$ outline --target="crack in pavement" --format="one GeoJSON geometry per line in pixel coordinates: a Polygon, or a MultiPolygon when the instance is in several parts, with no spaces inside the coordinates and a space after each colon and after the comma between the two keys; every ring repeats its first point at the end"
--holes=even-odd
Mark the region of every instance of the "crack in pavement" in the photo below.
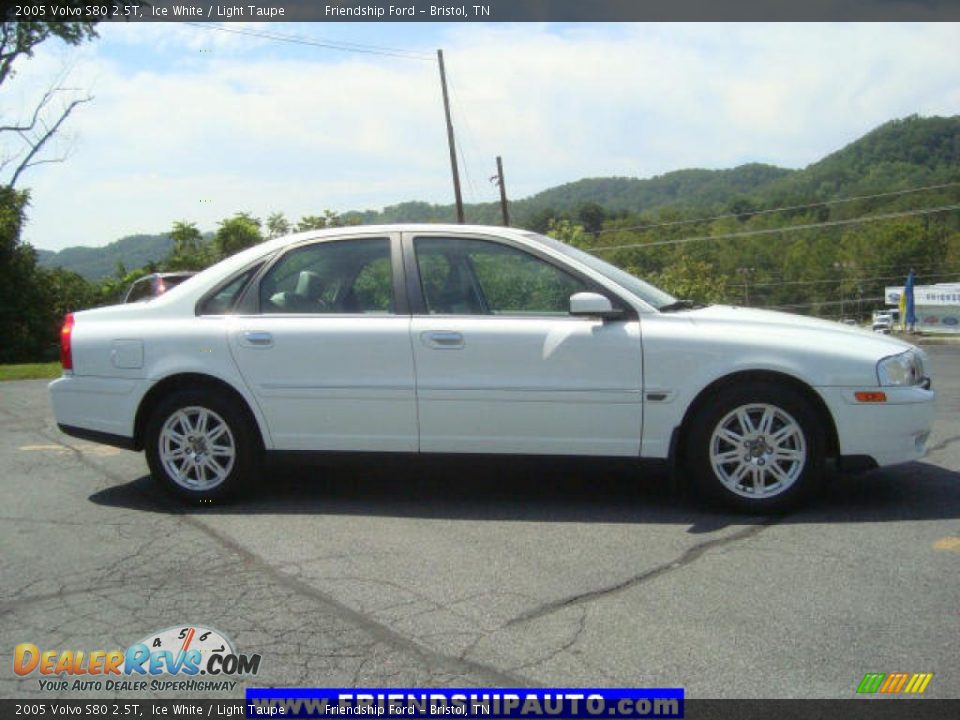
{"type": "Polygon", "coordinates": [[[44,431],[40,430],[35,432],[40,436],[69,450],[79,462],[95,472],[100,474],[117,483],[126,483],[130,479],[111,471],[96,463],[89,459],[84,453],[82,449],[64,441],[62,437],[58,437],[44,431]]]}
{"type": "Polygon", "coordinates": [[[949,437],[934,445],[927,448],[927,453],[929,454],[939,450],[941,450],[952,444],[960,439],[960,435],[957,436],[949,437]]]}
{"type": "MultiPolygon", "coordinates": [[[[228,536],[188,514],[180,507],[159,499],[172,515],[179,516],[181,522],[188,524],[213,539],[221,546],[239,557],[246,565],[255,567],[286,589],[325,605],[338,617],[359,628],[378,641],[413,656],[429,666],[455,674],[476,674],[486,678],[491,683],[509,687],[532,687],[537,685],[527,678],[503,671],[496,667],[435,651],[393,630],[387,626],[348,606],[306,582],[278,569],[228,536]]],[[[81,450],[56,437],[40,432],[41,436],[70,450],[80,462],[101,475],[120,483],[128,481],[87,458],[81,450]]],[[[137,487],[138,494],[147,495],[137,487]]]]}
{"type": "Polygon", "coordinates": [[[60,587],[60,590],[30,595],[15,595],[11,598],[0,601],[0,616],[15,610],[20,609],[25,605],[44,602],[49,600],[60,599],[65,602],[69,596],[98,593],[102,591],[116,590],[124,588],[129,584],[125,581],[111,584],[99,583],[89,587],[69,588],[60,587]]]}
{"type": "Polygon", "coordinates": [[[710,550],[755,536],[764,530],[780,522],[782,517],[770,517],[759,523],[732,534],[697,544],[687,550],[677,559],[655,567],[650,570],[616,584],[607,587],[589,591],[551,602],[521,614],[507,622],[503,627],[506,628],[541,618],[568,608],[583,604],[636,587],[669,572],[682,568],[694,562],[710,550]]]}
{"type": "Polygon", "coordinates": [[[529,679],[503,671],[493,666],[441,653],[426,647],[341,602],[306,582],[278,570],[257,555],[243,547],[230,537],[192,517],[184,516],[185,520],[242,558],[246,563],[257,566],[280,585],[298,594],[306,596],[329,607],[342,619],[362,629],[376,640],[412,655],[425,664],[457,674],[478,674],[501,686],[514,687],[534,687],[529,679]]]}
{"type": "Polygon", "coordinates": [[[571,638],[561,645],[543,657],[512,667],[514,671],[543,665],[549,662],[563,653],[569,650],[578,642],[585,631],[588,611],[587,607],[581,607],[577,625],[571,638]]]}

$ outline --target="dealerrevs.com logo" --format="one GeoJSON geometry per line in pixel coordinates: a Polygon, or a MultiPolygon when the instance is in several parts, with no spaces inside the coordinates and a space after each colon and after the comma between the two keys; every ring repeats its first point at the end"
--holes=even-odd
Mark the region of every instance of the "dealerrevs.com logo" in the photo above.
{"type": "Polygon", "coordinates": [[[21,643],[15,647],[13,667],[15,674],[22,677],[39,674],[38,682],[41,690],[173,691],[232,691],[238,683],[230,677],[258,674],[261,658],[259,654],[246,655],[237,653],[232,643],[223,633],[208,627],[183,625],[171,627],[152,634],[122,650],[73,650],[43,649],[32,643],[21,643]],[[171,675],[184,679],[170,679],[171,675]]]}

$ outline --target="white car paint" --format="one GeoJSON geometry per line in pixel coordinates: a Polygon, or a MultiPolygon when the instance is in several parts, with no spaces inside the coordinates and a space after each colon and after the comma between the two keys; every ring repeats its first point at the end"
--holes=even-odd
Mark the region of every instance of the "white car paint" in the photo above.
{"type": "Polygon", "coordinates": [[[249,390],[254,394],[271,432],[275,449],[292,450],[361,451],[418,451],[416,380],[410,348],[410,317],[366,317],[362,318],[274,316],[234,317],[227,324],[231,353],[249,390]],[[256,340],[259,333],[270,333],[271,345],[251,344],[250,337],[256,340]]]}
{"type": "Polygon", "coordinates": [[[484,317],[413,317],[411,335],[417,374],[420,426],[420,449],[425,452],[468,452],[638,456],[642,429],[642,358],[638,321],[609,323],[581,318],[512,318],[488,316],[484,317]],[[459,343],[438,347],[431,338],[438,333],[446,333],[459,343]]]}
{"type": "Polygon", "coordinates": [[[155,384],[186,372],[210,376],[234,388],[253,414],[266,450],[474,452],[668,457],[675,433],[694,399],[710,384],[733,373],[762,370],[786,375],[813,389],[831,413],[841,454],[866,455],[883,465],[920,458],[931,423],[934,392],[919,386],[885,388],[889,401],[867,405],[854,400],[854,391],[878,389],[877,361],[913,347],[901,341],[837,323],[772,312],[722,306],[662,313],[605,274],[518,230],[457,225],[362,226],[299,234],[252,247],[202,272],[150,302],[77,312],[72,337],[73,370],[49,385],[56,421],[69,431],[90,431],[138,445],[136,418],[143,399],[155,384]],[[587,317],[527,317],[415,314],[335,316],[228,315],[196,316],[195,305],[210,290],[244,268],[293,244],[357,237],[395,237],[402,232],[405,238],[428,236],[482,238],[533,250],[578,272],[623,302],[633,315],[616,321],[587,317]],[[249,340],[269,333],[267,346],[249,340]]]}

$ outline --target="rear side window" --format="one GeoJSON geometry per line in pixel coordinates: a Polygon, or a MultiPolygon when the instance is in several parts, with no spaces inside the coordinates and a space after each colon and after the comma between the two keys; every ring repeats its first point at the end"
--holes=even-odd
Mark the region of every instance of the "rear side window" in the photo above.
{"type": "Polygon", "coordinates": [[[389,314],[394,312],[394,293],[389,239],[373,238],[323,242],[294,249],[282,257],[261,280],[259,297],[260,311],[264,313],[293,314],[389,314]]]}
{"type": "Polygon", "coordinates": [[[247,284],[261,266],[257,265],[229,281],[204,301],[198,314],[205,315],[220,315],[228,313],[233,309],[247,284]]]}

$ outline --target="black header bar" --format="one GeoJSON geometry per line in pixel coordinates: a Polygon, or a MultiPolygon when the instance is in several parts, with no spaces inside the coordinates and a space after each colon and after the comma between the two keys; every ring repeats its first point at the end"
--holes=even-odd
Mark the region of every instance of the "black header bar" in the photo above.
{"type": "Polygon", "coordinates": [[[101,3],[51,0],[15,0],[3,14],[10,20],[98,20],[130,21],[259,22],[585,22],[710,21],[960,21],[960,0],[485,0],[451,1],[397,0],[391,3],[372,0],[238,0],[231,2],[204,0],[152,0],[140,3],[133,0],[105,0],[101,3]],[[71,14],[64,15],[64,6],[73,6],[71,14]]]}

